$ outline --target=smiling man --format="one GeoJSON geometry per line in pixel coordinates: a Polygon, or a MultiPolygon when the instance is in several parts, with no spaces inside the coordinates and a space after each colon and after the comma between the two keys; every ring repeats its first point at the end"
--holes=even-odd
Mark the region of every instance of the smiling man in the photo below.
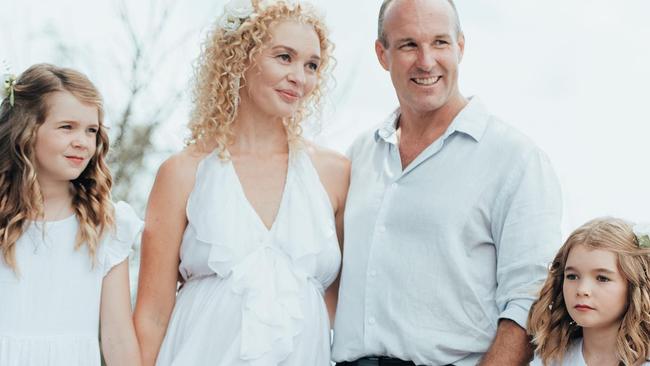
{"type": "Polygon", "coordinates": [[[458,73],[466,42],[454,3],[447,0],[385,0],[380,8],[378,36],[375,46],[380,65],[389,72],[399,101],[399,108],[379,127],[356,140],[349,152],[352,163],[352,175],[345,216],[345,249],[334,336],[333,358],[340,365],[374,366],[379,365],[523,365],[531,359],[532,351],[524,327],[530,306],[547,272],[547,265],[560,242],[561,201],[559,184],[547,157],[527,138],[489,113],[476,97],[466,98],[458,90],[458,73]]]}

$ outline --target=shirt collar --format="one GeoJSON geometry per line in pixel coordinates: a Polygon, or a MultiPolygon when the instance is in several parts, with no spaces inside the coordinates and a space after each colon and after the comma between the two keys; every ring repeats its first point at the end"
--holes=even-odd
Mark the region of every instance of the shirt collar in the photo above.
{"type": "MultiPolygon", "coordinates": [[[[474,96],[469,98],[469,102],[458,114],[454,119],[443,136],[446,137],[457,131],[465,134],[471,137],[478,143],[484,134],[487,127],[489,116],[485,107],[478,97],[474,96]]],[[[401,114],[399,107],[394,110],[375,132],[375,140],[378,141],[381,139],[388,143],[397,144],[396,126],[401,114]]]]}
{"type": "Polygon", "coordinates": [[[396,126],[400,116],[400,108],[398,107],[381,123],[380,127],[376,130],[375,135],[375,140],[378,142],[381,138],[386,142],[394,144],[397,144],[396,126]]]}

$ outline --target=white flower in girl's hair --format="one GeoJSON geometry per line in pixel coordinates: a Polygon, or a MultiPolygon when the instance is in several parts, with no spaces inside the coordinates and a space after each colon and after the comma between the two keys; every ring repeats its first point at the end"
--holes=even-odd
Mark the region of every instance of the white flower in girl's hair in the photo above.
{"type": "Polygon", "coordinates": [[[16,76],[12,74],[4,74],[2,77],[3,82],[2,87],[0,91],[2,99],[9,98],[10,105],[13,106],[14,104],[14,88],[16,84],[16,76]]]}
{"type": "Polygon", "coordinates": [[[650,249],[650,226],[649,222],[644,224],[637,224],[633,226],[633,231],[636,236],[638,243],[639,247],[646,248],[650,249]]]}
{"type": "Polygon", "coordinates": [[[254,10],[251,0],[231,0],[225,5],[223,14],[219,22],[220,29],[221,28],[228,31],[236,31],[239,27],[244,19],[248,18],[253,14],[254,10]]]}
{"type": "Polygon", "coordinates": [[[0,97],[3,99],[7,98],[9,95],[10,80],[11,76],[8,74],[4,74],[3,76],[2,74],[2,79],[3,83],[2,88],[0,91],[0,97]]]}

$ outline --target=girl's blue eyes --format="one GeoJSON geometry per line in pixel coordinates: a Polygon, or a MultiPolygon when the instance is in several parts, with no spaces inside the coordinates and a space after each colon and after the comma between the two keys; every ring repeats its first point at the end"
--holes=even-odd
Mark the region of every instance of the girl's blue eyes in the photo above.
{"type": "MultiPolygon", "coordinates": [[[[68,130],[72,130],[73,128],[73,126],[71,125],[62,125],[58,128],[68,130]]],[[[87,131],[93,134],[97,134],[98,132],[98,128],[89,128],[87,131]]]]}
{"type": "Polygon", "coordinates": [[[604,276],[600,275],[596,277],[599,282],[609,282],[610,280],[610,279],[604,276]]]}
{"type": "MultiPolygon", "coordinates": [[[[607,277],[602,275],[599,275],[595,277],[598,282],[609,282],[612,280],[607,277]]],[[[579,277],[575,274],[566,274],[565,277],[565,279],[570,280],[577,280],[578,278],[579,277]]]]}

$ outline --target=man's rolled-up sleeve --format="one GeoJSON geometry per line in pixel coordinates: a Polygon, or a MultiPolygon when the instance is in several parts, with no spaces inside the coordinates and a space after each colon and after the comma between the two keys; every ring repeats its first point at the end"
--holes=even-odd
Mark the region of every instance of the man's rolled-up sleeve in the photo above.
{"type": "Polygon", "coordinates": [[[536,149],[529,153],[511,173],[502,187],[494,206],[492,227],[497,253],[497,279],[496,302],[500,312],[499,319],[511,319],[525,329],[529,310],[548,272],[548,267],[561,243],[562,202],[560,185],[548,158],[540,151],[536,149]]]}

